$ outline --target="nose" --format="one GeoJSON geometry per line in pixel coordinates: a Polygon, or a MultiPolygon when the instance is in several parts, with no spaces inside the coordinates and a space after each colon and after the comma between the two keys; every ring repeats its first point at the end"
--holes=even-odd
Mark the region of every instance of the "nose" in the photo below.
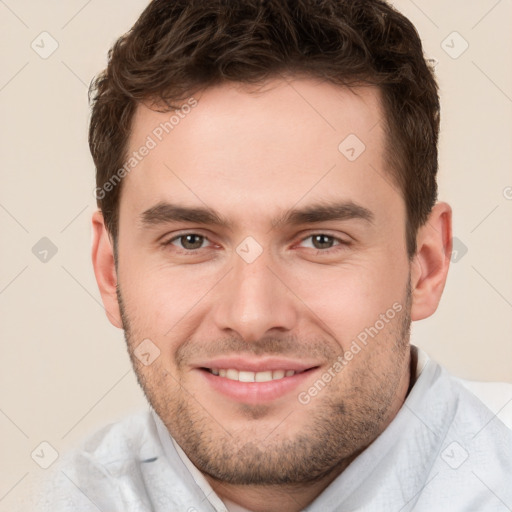
{"type": "Polygon", "coordinates": [[[298,299],[288,287],[290,286],[280,273],[277,266],[273,265],[265,251],[254,261],[249,263],[235,253],[234,258],[234,267],[222,281],[216,289],[213,318],[217,328],[231,335],[235,333],[247,342],[255,341],[269,334],[271,330],[276,329],[283,332],[292,330],[297,325],[299,310],[298,299]]]}

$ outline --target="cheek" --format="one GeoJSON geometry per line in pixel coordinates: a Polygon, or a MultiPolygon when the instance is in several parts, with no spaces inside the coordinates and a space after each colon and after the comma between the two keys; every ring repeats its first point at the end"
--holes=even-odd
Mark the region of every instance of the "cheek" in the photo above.
{"type": "Polygon", "coordinates": [[[372,325],[396,303],[403,305],[407,283],[408,269],[405,259],[401,264],[391,265],[392,258],[388,258],[388,264],[384,255],[379,255],[372,263],[368,260],[336,268],[328,267],[321,272],[310,274],[299,281],[297,295],[303,299],[315,322],[320,322],[319,327],[334,335],[344,349],[366,328],[372,325]]]}
{"type": "Polygon", "coordinates": [[[133,254],[119,262],[119,277],[125,314],[130,324],[132,342],[135,346],[147,337],[154,342],[162,353],[168,356],[177,348],[172,340],[178,336],[185,339],[190,333],[190,329],[197,323],[197,315],[206,293],[218,282],[218,277],[211,268],[203,267],[200,272],[197,266],[192,265],[179,267],[157,264],[133,254]]]}

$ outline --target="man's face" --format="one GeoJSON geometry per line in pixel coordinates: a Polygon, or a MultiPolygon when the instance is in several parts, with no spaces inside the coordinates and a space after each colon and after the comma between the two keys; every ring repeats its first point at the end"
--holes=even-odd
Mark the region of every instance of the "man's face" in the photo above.
{"type": "Polygon", "coordinates": [[[118,247],[118,285],[127,340],[137,376],[150,402],[171,433],[197,467],[214,478],[233,483],[290,483],[318,479],[339,467],[374,440],[401,407],[408,385],[410,304],[408,260],[405,233],[405,203],[384,164],[385,144],[380,96],[374,87],[352,91],[302,78],[292,82],[274,81],[258,92],[234,84],[211,88],[195,97],[198,102],[167,134],[156,128],[173,115],[139,107],[134,119],[128,154],[148,143],[148,135],[156,143],[125,179],[121,196],[118,247]],[[147,362],[160,352],[151,364],[144,365],[132,352],[146,339],[147,362]],[[227,225],[206,217],[175,208],[214,211],[227,225]],[[319,207],[338,206],[334,216],[319,207]],[[294,211],[319,210],[302,216],[294,211]]]}

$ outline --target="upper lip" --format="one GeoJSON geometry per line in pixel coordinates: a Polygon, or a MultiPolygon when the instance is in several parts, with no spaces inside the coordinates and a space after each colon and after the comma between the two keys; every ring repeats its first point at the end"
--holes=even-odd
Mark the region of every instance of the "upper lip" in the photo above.
{"type": "Polygon", "coordinates": [[[282,358],[268,358],[250,359],[238,356],[234,357],[228,357],[213,359],[193,365],[197,368],[220,369],[235,369],[241,371],[250,371],[255,372],[279,370],[293,370],[296,372],[301,372],[319,366],[319,364],[315,363],[293,360],[282,358]]]}

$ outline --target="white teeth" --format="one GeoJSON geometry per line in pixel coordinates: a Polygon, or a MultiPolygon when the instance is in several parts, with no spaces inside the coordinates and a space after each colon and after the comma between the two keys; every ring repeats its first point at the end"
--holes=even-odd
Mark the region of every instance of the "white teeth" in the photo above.
{"type": "Polygon", "coordinates": [[[227,369],[226,372],[226,376],[228,379],[235,380],[239,380],[239,372],[235,369],[227,369]]]}
{"type": "Polygon", "coordinates": [[[254,382],[255,380],[255,374],[254,372],[246,371],[239,371],[238,374],[238,380],[241,382],[254,382]]]}
{"type": "Polygon", "coordinates": [[[235,369],[222,369],[212,368],[211,373],[217,376],[224,377],[228,379],[243,382],[264,382],[281,379],[285,377],[293,376],[296,372],[293,370],[276,370],[272,371],[270,370],[257,372],[245,371],[239,371],[235,369]]]}
{"type": "Polygon", "coordinates": [[[258,382],[264,382],[271,381],[272,379],[272,372],[270,371],[263,371],[261,372],[257,372],[255,375],[255,381],[258,382]]]}
{"type": "Polygon", "coordinates": [[[285,375],[285,371],[283,370],[275,370],[272,372],[272,376],[273,380],[280,379],[284,377],[285,375]]]}

